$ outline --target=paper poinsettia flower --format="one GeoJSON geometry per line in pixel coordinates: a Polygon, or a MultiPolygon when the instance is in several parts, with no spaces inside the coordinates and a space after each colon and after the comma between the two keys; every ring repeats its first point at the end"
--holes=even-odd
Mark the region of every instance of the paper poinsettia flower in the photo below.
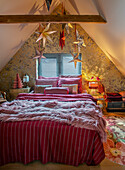
{"type": "Polygon", "coordinates": [[[62,50],[64,45],[65,47],[65,41],[64,30],[61,32],[60,33],[59,45],[59,47],[60,45],[62,50]]]}
{"type": "MultiPolygon", "coordinates": [[[[36,42],[41,41],[39,40],[43,39],[43,47],[45,47],[46,39],[50,40],[52,43],[52,40],[49,35],[54,33],[57,31],[48,31],[50,26],[50,22],[46,27],[47,28],[43,28],[42,31],[38,32],[35,32],[41,35],[39,37],[36,41],[36,42]]],[[[41,26],[42,26],[42,25],[41,24],[41,26]]]]}
{"type": "Polygon", "coordinates": [[[79,58],[78,60],[79,54],[78,52],[75,56],[71,51],[70,53],[72,54],[73,58],[73,60],[69,61],[69,63],[74,62],[74,65],[76,69],[77,62],[82,62],[79,58]]]}
{"type": "Polygon", "coordinates": [[[83,39],[84,38],[80,36],[77,30],[76,31],[76,41],[74,42],[72,42],[78,46],[78,52],[80,52],[80,48],[83,46],[86,47],[85,43],[83,39]]]}
{"type": "Polygon", "coordinates": [[[91,80],[95,79],[94,80],[100,81],[100,79],[101,78],[97,77],[92,76],[91,79],[91,80]]]}
{"type": "Polygon", "coordinates": [[[96,80],[99,81],[101,79],[98,77],[96,77],[96,80]]]}
{"type": "Polygon", "coordinates": [[[41,58],[45,58],[47,57],[43,56],[43,51],[44,53],[45,48],[44,48],[40,51],[36,49],[35,48],[36,52],[36,57],[33,58],[35,59],[39,59],[39,65],[41,61],[41,58]]]}

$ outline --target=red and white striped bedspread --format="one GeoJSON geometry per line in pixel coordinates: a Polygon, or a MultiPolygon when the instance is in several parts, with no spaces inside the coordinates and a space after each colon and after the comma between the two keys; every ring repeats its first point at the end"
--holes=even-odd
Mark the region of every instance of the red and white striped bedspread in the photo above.
{"type": "MultiPolygon", "coordinates": [[[[21,162],[26,164],[35,160],[39,160],[43,163],[51,162],[55,162],[67,164],[76,166],[84,162],[89,165],[96,165],[100,163],[105,157],[105,155],[101,138],[97,130],[88,129],[79,127],[75,127],[63,122],[63,123],[55,121],[47,120],[28,120],[24,121],[8,121],[6,122],[0,121],[0,166],[5,164],[15,162],[21,162]]],[[[67,95],[67,97],[63,96],[63,100],[66,101],[66,97],[70,101],[81,98],[81,101],[84,97],[85,101],[92,101],[92,96],[87,96],[91,98],[87,99],[88,98],[84,96],[80,95],[73,96],[67,95]]],[[[18,99],[24,100],[29,96],[24,94],[18,96],[18,99]]],[[[36,94],[36,97],[34,97],[37,101],[40,96],[36,94]]],[[[57,95],[58,99],[60,100],[62,96],[57,95]]],[[[33,94],[31,94],[29,98],[33,99],[33,94]]],[[[57,96],[56,95],[52,95],[52,98],[57,96]]],[[[51,95],[46,95],[51,98],[51,95]]],[[[45,98],[45,96],[42,97],[45,98]]]]}
{"type": "Polygon", "coordinates": [[[39,100],[45,101],[46,100],[52,100],[57,99],[59,101],[73,101],[84,100],[82,101],[88,100],[86,101],[90,100],[89,101],[91,100],[95,102],[96,104],[97,100],[98,99],[96,99],[92,96],[91,95],[86,93],[78,94],[49,94],[33,93],[20,93],[17,97],[18,100],[32,100],[36,101],[39,100]]]}
{"type": "Polygon", "coordinates": [[[35,160],[40,160],[44,164],[48,162],[55,162],[67,164],[76,166],[84,162],[89,165],[96,165],[100,163],[105,157],[102,143],[99,135],[96,131],[82,128],[79,128],[57,122],[47,120],[42,121],[32,121],[10,122],[0,122],[0,166],[8,163],[19,162],[26,164],[35,160]]]}

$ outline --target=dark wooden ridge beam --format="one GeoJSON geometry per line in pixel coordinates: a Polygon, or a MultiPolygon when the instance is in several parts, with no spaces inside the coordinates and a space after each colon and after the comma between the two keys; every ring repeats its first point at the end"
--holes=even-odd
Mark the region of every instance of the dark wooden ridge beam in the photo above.
{"type": "Polygon", "coordinates": [[[0,15],[0,24],[4,24],[19,23],[41,23],[39,22],[44,23],[80,23],[84,22],[99,23],[106,23],[106,20],[99,15],[0,15]]]}

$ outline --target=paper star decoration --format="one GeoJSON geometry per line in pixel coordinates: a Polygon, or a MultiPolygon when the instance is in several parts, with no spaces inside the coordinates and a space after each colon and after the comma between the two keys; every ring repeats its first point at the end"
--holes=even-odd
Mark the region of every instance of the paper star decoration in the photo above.
{"type": "Polygon", "coordinates": [[[48,11],[49,11],[51,3],[52,3],[52,0],[45,0],[46,2],[47,7],[48,11]]]}
{"type": "MultiPolygon", "coordinates": [[[[69,23],[64,23],[63,25],[62,23],[62,28],[64,31],[64,27],[69,35],[69,28],[73,28],[73,26],[69,23]]],[[[66,15],[66,12],[64,8],[63,15],[66,15]]]]}
{"type": "Polygon", "coordinates": [[[47,57],[43,56],[43,53],[45,49],[44,47],[41,51],[37,50],[38,49],[35,49],[36,53],[36,57],[33,58],[35,59],[39,59],[39,65],[41,61],[41,58],[45,58],[44,59],[47,57]]]}
{"type": "Polygon", "coordinates": [[[80,36],[77,30],[76,31],[76,41],[74,42],[72,42],[78,46],[78,52],[80,52],[80,48],[83,46],[86,47],[85,43],[84,42],[83,37],[80,36]]]}
{"type": "Polygon", "coordinates": [[[72,54],[73,58],[73,60],[69,61],[69,63],[74,62],[74,65],[76,69],[77,62],[83,62],[79,59],[78,58],[79,54],[78,52],[75,56],[71,51],[70,53],[72,54]]]}
{"type": "Polygon", "coordinates": [[[66,23],[68,24],[65,24],[65,27],[68,34],[69,34],[69,28],[73,28],[73,27],[70,23],[66,23]]]}
{"type": "Polygon", "coordinates": [[[45,47],[46,39],[50,40],[52,43],[52,40],[49,35],[54,33],[57,31],[48,31],[50,26],[50,22],[46,27],[47,28],[42,28],[43,27],[41,24],[41,29],[42,27],[41,31],[40,32],[36,32],[36,33],[41,35],[39,37],[36,41],[36,42],[41,41],[39,40],[43,39],[43,47],[45,47]]]}
{"type": "Polygon", "coordinates": [[[59,47],[60,45],[62,50],[64,45],[65,47],[65,41],[64,30],[61,32],[60,33],[59,45],[59,47]]]}

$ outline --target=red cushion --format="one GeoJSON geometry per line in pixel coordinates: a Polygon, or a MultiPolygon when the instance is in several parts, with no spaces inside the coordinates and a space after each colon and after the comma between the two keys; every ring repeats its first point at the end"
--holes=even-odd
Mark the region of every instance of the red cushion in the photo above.
{"type": "Polygon", "coordinates": [[[45,88],[44,91],[45,94],[69,94],[69,89],[66,87],[52,87],[50,88],[45,88]]]}

